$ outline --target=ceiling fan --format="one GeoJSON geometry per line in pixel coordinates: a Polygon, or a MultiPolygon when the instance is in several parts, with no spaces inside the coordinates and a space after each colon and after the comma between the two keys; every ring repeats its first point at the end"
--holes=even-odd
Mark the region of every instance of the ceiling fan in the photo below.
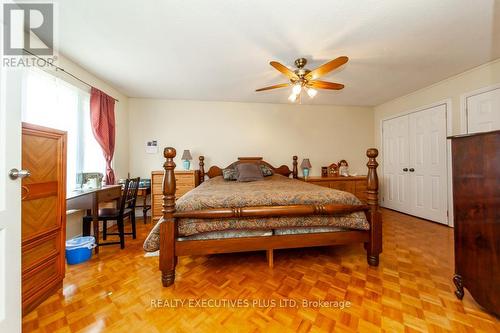
{"type": "Polygon", "coordinates": [[[306,91],[309,97],[312,98],[317,94],[317,89],[340,90],[344,88],[344,84],[316,80],[318,78],[343,65],[348,62],[348,57],[344,56],[341,56],[324,64],[312,71],[303,67],[307,64],[306,58],[300,58],[295,60],[296,70],[292,70],[288,68],[280,63],[272,60],[269,64],[289,78],[290,83],[284,83],[257,89],[256,92],[292,86],[292,92],[288,99],[292,102],[295,102],[298,98],[300,101],[302,90],[306,91]]]}

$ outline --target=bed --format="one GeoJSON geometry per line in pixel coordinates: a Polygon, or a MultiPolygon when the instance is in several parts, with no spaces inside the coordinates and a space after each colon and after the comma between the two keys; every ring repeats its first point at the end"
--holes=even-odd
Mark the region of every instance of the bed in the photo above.
{"type": "Polygon", "coordinates": [[[222,178],[223,168],[212,166],[206,173],[204,167],[204,157],[200,156],[199,170],[200,174],[200,185],[175,201],[176,186],[174,173],[176,149],[169,147],[164,150],[165,161],[164,165],[165,173],[163,183],[163,216],[153,230],[145,244],[145,250],[154,250],[149,243],[158,244],[160,254],[159,258],[162,282],[165,287],[172,285],[175,280],[175,270],[178,256],[265,250],[271,263],[273,249],[295,248],[356,243],[363,243],[367,254],[367,263],[372,266],[378,266],[379,256],[382,251],[382,223],[378,205],[377,149],[372,148],[367,150],[368,163],[367,186],[367,201],[365,205],[353,195],[346,192],[325,188],[298,180],[297,156],[293,156],[293,166],[291,171],[287,166],[274,167],[259,157],[243,157],[225,168],[231,168],[242,163],[255,163],[267,166],[274,174],[260,181],[245,183],[227,181],[222,178]]]}

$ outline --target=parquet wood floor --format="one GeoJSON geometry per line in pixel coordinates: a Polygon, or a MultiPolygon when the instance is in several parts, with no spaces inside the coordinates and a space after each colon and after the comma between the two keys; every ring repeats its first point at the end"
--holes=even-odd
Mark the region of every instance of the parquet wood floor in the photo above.
{"type": "Polygon", "coordinates": [[[366,265],[364,249],[359,245],[275,251],[274,269],[268,268],[265,252],[189,257],[180,257],[176,282],[172,288],[162,288],[157,257],[144,257],[142,242],[151,226],[138,223],[138,240],[127,239],[125,251],[111,246],[103,247],[100,253],[87,263],[68,267],[63,289],[48,299],[23,319],[24,332],[281,332],[500,332],[500,321],[482,310],[467,293],[463,301],[456,300],[451,279],[453,272],[453,234],[450,228],[384,209],[384,249],[378,269],[366,265]],[[194,299],[210,302],[229,300],[261,300],[254,306],[205,308],[185,306],[170,307],[175,301],[194,299]],[[348,300],[352,306],[343,308],[321,307],[304,307],[301,302],[305,300],[348,300]],[[297,300],[298,306],[279,307],[271,301],[297,300]],[[151,306],[158,299],[164,300],[160,307],[151,306]]]}

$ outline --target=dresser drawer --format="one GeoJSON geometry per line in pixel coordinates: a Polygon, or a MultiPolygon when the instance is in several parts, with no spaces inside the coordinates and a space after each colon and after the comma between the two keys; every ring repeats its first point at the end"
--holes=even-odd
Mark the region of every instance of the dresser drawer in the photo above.
{"type": "Polygon", "coordinates": [[[41,288],[47,288],[52,286],[62,280],[62,274],[64,274],[60,271],[62,256],[56,256],[49,260],[46,260],[43,265],[40,266],[35,269],[23,274],[22,281],[22,292],[23,298],[28,298],[34,294],[39,293],[41,288]]]}
{"type": "Polygon", "coordinates": [[[193,175],[178,175],[180,176],[176,176],[176,185],[179,186],[187,186],[194,187],[195,183],[195,179],[194,179],[193,175]]]}
{"type": "Polygon", "coordinates": [[[58,254],[60,250],[61,244],[61,232],[56,232],[37,240],[24,245],[23,244],[22,251],[23,254],[22,259],[22,269],[23,273],[27,272],[34,266],[38,265],[46,259],[58,254]]]}
{"type": "Polygon", "coordinates": [[[367,181],[361,180],[355,182],[355,195],[362,201],[366,201],[367,199],[367,192],[366,194],[367,188],[367,181]]]}
{"type": "Polygon", "coordinates": [[[312,184],[320,186],[327,187],[329,188],[330,187],[330,183],[326,181],[318,181],[316,182],[309,182],[312,184]]]}
{"type": "Polygon", "coordinates": [[[163,173],[153,173],[152,176],[152,184],[162,184],[163,180],[163,173]]]}
{"type": "Polygon", "coordinates": [[[334,182],[330,182],[330,188],[339,190],[349,192],[354,194],[355,190],[355,183],[352,181],[332,181],[334,182]]]}

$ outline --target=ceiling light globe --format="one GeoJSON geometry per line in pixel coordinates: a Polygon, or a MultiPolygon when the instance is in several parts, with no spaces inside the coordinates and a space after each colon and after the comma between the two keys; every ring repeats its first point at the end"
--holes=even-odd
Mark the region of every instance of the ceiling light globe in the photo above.
{"type": "Polygon", "coordinates": [[[293,94],[297,95],[300,94],[302,88],[300,84],[295,84],[292,89],[293,94]]]}
{"type": "Polygon", "coordinates": [[[289,101],[294,102],[296,101],[297,97],[297,95],[293,93],[288,97],[288,99],[289,101]]]}
{"type": "Polygon", "coordinates": [[[308,94],[310,98],[314,98],[317,94],[317,90],[312,88],[308,88],[310,89],[307,89],[307,94],[308,94]]]}

